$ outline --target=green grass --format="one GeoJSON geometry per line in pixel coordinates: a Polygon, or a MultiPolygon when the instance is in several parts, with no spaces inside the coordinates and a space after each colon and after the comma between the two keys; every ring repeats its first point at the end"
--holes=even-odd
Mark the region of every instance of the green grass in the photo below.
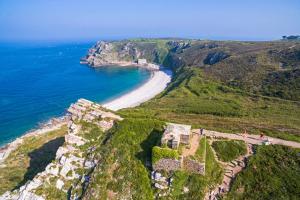
{"type": "Polygon", "coordinates": [[[6,167],[0,168],[0,194],[13,189],[20,186],[30,179],[32,179],[35,174],[44,170],[44,167],[54,159],[56,152],[58,139],[62,138],[67,132],[66,126],[63,126],[61,129],[54,131],[49,132],[42,135],[41,136],[29,137],[24,140],[23,144],[19,146],[16,150],[12,152],[4,162],[5,166],[6,167]]]}
{"type": "Polygon", "coordinates": [[[160,160],[161,159],[166,158],[177,159],[179,158],[179,154],[178,154],[177,150],[175,150],[168,148],[163,148],[156,146],[154,148],[153,146],[152,153],[152,163],[154,164],[160,160]]]}
{"type": "Polygon", "coordinates": [[[206,137],[202,137],[200,140],[198,149],[197,150],[194,156],[194,158],[200,162],[205,162],[206,150],[206,137]]]}
{"type": "Polygon", "coordinates": [[[161,136],[164,123],[158,120],[144,119],[126,119],[120,122],[108,133],[101,146],[98,153],[98,158],[101,164],[95,169],[91,180],[91,184],[85,196],[88,199],[126,198],[141,199],[153,199],[153,192],[149,175],[149,170],[146,164],[151,164],[151,158],[152,148],[160,143],[161,136]]]}
{"type": "Polygon", "coordinates": [[[284,199],[299,199],[300,193],[300,169],[299,150],[277,145],[271,145],[269,146],[258,146],[256,154],[251,157],[246,169],[238,174],[226,199],[234,200],[245,199],[253,199],[258,200],[271,199],[275,200],[284,199]]]}
{"type": "Polygon", "coordinates": [[[228,162],[233,160],[237,158],[242,155],[244,155],[247,153],[247,149],[246,145],[244,141],[230,140],[224,140],[220,141],[214,141],[212,144],[212,146],[216,152],[216,153],[218,157],[221,161],[228,162]]]}
{"type": "Polygon", "coordinates": [[[242,133],[245,129],[250,133],[257,134],[263,132],[267,135],[289,140],[300,141],[300,117],[299,108],[300,103],[291,101],[251,94],[239,89],[233,88],[212,80],[204,75],[201,69],[193,67],[186,67],[176,72],[172,82],[164,92],[148,102],[137,108],[125,109],[119,112],[125,117],[142,117],[154,118],[170,122],[189,124],[196,128],[202,127],[208,129],[226,132],[242,133]]]}

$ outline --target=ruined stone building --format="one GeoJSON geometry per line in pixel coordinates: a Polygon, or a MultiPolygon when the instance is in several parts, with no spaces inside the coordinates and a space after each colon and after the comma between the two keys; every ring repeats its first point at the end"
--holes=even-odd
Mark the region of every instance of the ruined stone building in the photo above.
{"type": "Polygon", "coordinates": [[[180,143],[185,145],[189,144],[190,140],[191,131],[191,127],[190,125],[176,124],[172,123],[168,123],[164,133],[163,134],[161,141],[161,144],[164,145],[164,144],[173,149],[177,149],[178,148],[180,143]]]}

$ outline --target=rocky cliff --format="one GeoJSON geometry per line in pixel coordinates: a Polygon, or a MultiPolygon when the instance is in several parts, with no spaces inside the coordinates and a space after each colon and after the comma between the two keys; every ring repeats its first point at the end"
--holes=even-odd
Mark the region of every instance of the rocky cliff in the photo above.
{"type": "Polygon", "coordinates": [[[83,192],[89,183],[89,175],[100,161],[94,158],[95,150],[100,146],[99,141],[105,132],[113,127],[114,121],[123,119],[115,114],[104,110],[100,105],[84,99],[80,99],[74,104],[72,104],[68,110],[69,115],[68,126],[68,133],[65,137],[65,144],[57,149],[55,160],[48,164],[44,171],[40,172],[32,179],[18,189],[12,191],[8,191],[2,195],[0,195],[0,200],[26,200],[63,199],[80,199],[83,194],[83,192]]]}

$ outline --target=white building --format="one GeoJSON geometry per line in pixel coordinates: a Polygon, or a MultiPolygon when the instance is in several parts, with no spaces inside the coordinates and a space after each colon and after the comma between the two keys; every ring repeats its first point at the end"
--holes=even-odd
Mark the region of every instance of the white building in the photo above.
{"type": "Polygon", "coordinates": [[[138,59],[137,63],[140,65],[144,65],[147,64],[147,60],[145,59],[138,59]]]}

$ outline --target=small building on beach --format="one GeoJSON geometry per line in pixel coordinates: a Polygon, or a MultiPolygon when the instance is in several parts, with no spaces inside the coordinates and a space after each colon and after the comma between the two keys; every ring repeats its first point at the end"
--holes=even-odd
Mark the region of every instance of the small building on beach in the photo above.
{"type": "Polygon", "coordinates": [[[145,59],[138,59],[137,63],[140,65],[146,65],[147,64],[147,60],[145,59]]]}
{"type": "Polygon", "coordinates": [[[172,123],[168,123],[164,133],[163,134],[161,141],[161,144],[164,145],[164,144],[173,149],[177,149],[179,147],[180,143],[186,145],[190,143],[191,126],[190,125],[176,124],[172,123]]]}

